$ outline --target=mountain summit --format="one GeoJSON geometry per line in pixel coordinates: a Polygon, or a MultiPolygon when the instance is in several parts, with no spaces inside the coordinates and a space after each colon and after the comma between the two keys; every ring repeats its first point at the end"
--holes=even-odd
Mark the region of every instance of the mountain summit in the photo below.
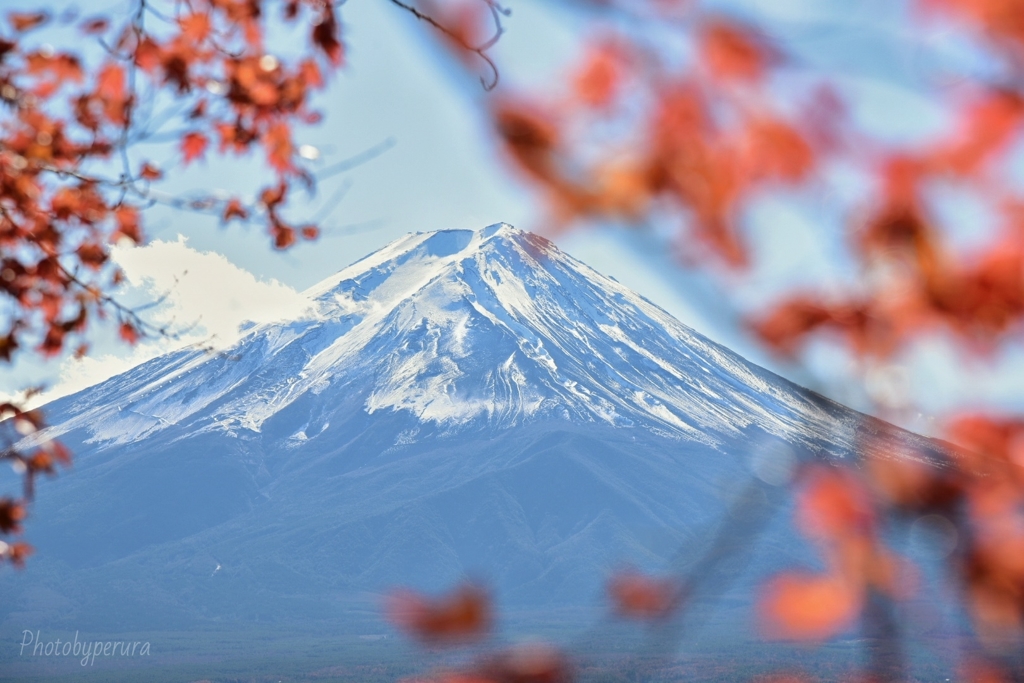
{"type": "MultiPolygon", "coordinates": [[[[456,230],[406,235],[307,291],[309,306],[289,321],[253,326],[226,352],[179,349],[44,408],[52,428],[76,453],[75,469],[43,488],[29,528],[38,550],[31,572],[20,573],[0,611],[2,623],[62,624],[74,628],[165,628],[172,623],[375,618],[379,593],[402,583],[430,590],[448,587],[468,573],[488,580],[505,606],[584,605],[599,599],[609,570],[624,563],[657,570],[701,556],[701,534],[729,508],[732,490],[753,480],[749,455],[781,448],[804,458],[845,457],[866,418],[763,370],[696,333],[653,304],[555,248],[550,241],[500,223],[477,232],[456,230]]],[[[784,520],[762,536],[771,553],[743,568],[755,573],[802,552],[784,520]]],[[[747,538],[744,553],[760,547],[747,538]]]]}

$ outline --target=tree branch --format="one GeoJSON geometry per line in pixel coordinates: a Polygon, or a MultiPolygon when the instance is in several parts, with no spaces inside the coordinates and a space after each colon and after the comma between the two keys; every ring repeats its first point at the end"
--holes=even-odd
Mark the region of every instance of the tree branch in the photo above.
{"type": "Polygon", "coordinates": [[[490,81],[481,76],[481,84],[486,91],[492,91],[499,83],[499,72],[494,60],[485,52],[497,43],[504,31],[504,27],[501,20],[511,15],[511,10],[502,6],[495,0],[483,0],[487,4],[494,23],[494,32],[490,38],[478,46],[474,46],[466,42],[464,38],[429,15],[422,12],[414,6],[406,3],[401,0],[389,0],[392,4],[410,13],[419,20],[427,23],[456,43],[461,49],[475,54],[487,64],[493,74],[490,81]]]}

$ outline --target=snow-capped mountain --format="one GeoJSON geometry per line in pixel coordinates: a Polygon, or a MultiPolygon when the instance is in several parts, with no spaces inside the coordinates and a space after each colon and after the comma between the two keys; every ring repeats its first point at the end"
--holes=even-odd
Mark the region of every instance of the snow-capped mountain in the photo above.
{"type": "MultiPolygon", "coordinates": [[[[88,621],[123,628],[209,619],[341,619],[361,600],[398,584],[443,589],[468,572],[490,580],[500,600],[509,605],[592,603],[610,569],[624,562],[657,570],[700,553],[702,534],[728,508],[734,488],[752,480],[750,454],[784,448],[808,458],[847,457],[856,429],[879,424],[760,369],[683,325],[655,305],[565,254],[542,238],[499,224],[482,230],[409,234],[307,291],[310,306],[290,321],[252,326],[235,346],[221,353],[189,348],[168,354],[44,408],[52,429],[77,454],[73,471],[43,486],[28,530],[38,550],[31,572],[20,573],[0,611],[0,624],[21,624],[27,616],[83,628],[88,621]]],[[[749,567],[778,566],[802,553],[783,519],[777,531],[763,535],[771,552],[749,567]]]]}
{"type": "MultiPolygon", "coordinates": [[[[255,326],[235,348],[219,354],[187,349],[150,362],[61,404],[59,433],[83,427],[97,444],[128,444],[175,427],[237,435],[259,433],[267,421],[304,396],[359,395],[364,412],[402,411],[416,418],[416,428],[397,439],[413,439],[422,429],[451,433],[472,428],[504,429],[550,419],[624,427],[715,445],[755,427],[777,436],[844,447],[856,420],[842,420],[820,400],[745,361],[691,330],[648,301],[558,250],[547,240],[500,223],[477,232],[462,230],[409,234],[306,291],[311,307],[294,321],[255,326]]],[[[324,413],[298,423],[290,437],[295,443],[318,437],[330,420],[324,413]]]]}

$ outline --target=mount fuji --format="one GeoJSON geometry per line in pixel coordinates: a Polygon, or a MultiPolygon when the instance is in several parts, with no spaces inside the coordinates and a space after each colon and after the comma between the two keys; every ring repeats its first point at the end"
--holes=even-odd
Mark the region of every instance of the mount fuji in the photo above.
{"type": "MultiPolygon", "coordinates": [[[[287,321],[249,326],[235,346],[220,352],[191,348],[177,350],[45,407],[49,436],[61,438],[76,454],[74,469],[42,487],[28,530],[37,551],[29,570],[9,579],[0,622],[141,627],[171,623],[265,619],[332,619],[355,614],[396,584],[438,591],[468,574],[488,581],[503,605],[518,606],[584,605],[599,599],[608,572],[627,564],[659,572],[698,554],[703,532],[727,513],[729,493],[762,472],[766,453],[799,459],[849,459],[858,429],[893,429],[784,380],[703,337],[642,297],[569,256],[543,238],[500,224],[478,231],[455,230],[407,235],[306,291],[309,306],[287,321]]],[[[758,567],[781,566],[804,554],[797,541],[780,531],[761,534],[758,567]]],[[[899,437],[927,447],[925,439],[901,432],[899,437]]]]}

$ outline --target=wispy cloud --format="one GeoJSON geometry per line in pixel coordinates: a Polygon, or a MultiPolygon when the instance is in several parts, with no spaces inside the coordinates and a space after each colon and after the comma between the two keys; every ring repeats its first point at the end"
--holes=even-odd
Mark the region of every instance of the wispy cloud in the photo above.
{"type": "Polygon", "coordinates": [[[189,331],[185,336],[188,344],[204,339],[217,346],[232,344],[238,337],[238,325],[247,320],[259,323],[291,318],[301,314],[310,302],[298,292],[275,280],[263,281],[216,253],[199,251],[189,247],[185,238],[179,237],[177,241],[157,241],[142,247],[114,248],[114,260],[123,270],[130,286],[145,291],[149,298],[160,297],[163,301],[147,316],[156,324],[189,331]]]}

